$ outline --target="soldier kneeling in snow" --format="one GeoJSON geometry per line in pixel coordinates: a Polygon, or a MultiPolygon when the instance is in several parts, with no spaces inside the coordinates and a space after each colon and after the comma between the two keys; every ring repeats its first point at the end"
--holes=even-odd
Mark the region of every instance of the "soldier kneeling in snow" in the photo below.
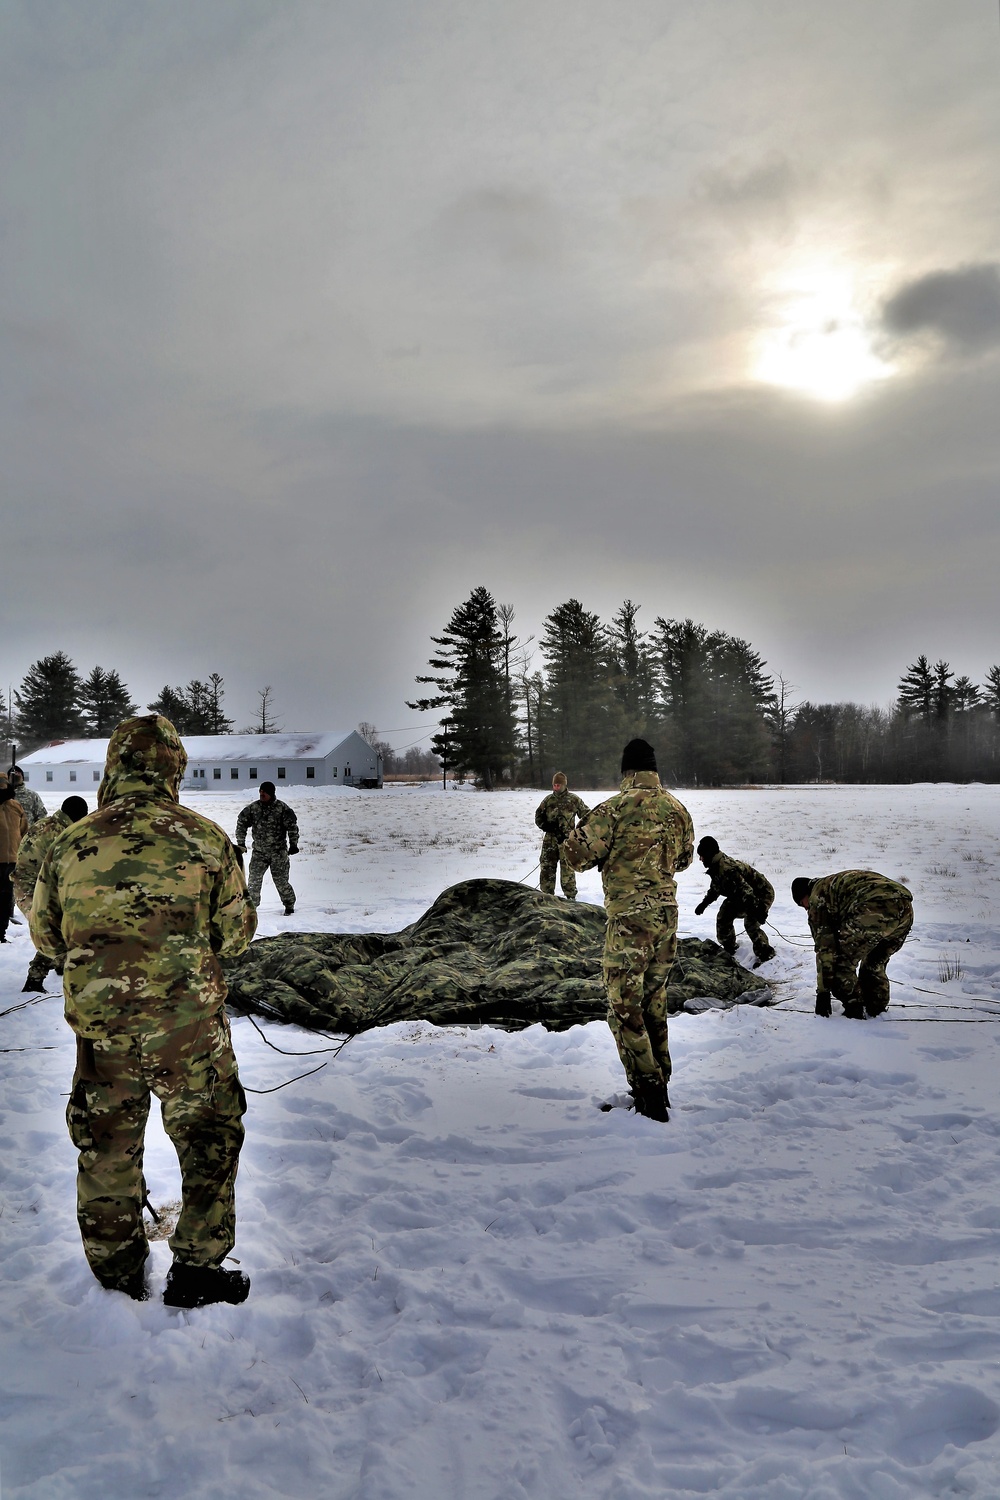
{"type": "Polygon", "coordinates": [[[842,1001],[845,1016],[859,1019],[880,1014],[889,1005],[889,982],[885,971],[888,959],[901,948],[913,924],[912,894],[905,886],[873,871],[848,870],[817,879],[798,877],[792,883],[791,891],[794,902],[806,910],[815,946],[817,966],[816,1015],[831,1016],[831,996],[842,1001]]]}

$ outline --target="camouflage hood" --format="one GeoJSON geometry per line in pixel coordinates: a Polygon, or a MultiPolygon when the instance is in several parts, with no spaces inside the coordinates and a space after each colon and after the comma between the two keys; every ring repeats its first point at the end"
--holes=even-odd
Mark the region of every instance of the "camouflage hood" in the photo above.
{"type": "Polygon", "coordinates": [[[163,716],[154,714],[122,721],[116,728],[109,742],[104,775],[98,793],[98,807],[102,808],[115,799],[132,795],[161,796],[178,801],[180,784],[187,762],[187,754],[173,724],[163,716]]]}

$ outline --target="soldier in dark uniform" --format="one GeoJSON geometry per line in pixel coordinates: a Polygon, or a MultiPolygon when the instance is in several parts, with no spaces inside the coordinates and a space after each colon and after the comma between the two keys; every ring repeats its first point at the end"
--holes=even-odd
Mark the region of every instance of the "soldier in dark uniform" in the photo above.
{"type": "Polygon", "coordinates": [[[709,890],[695,909],[695,914],[700,915],[719,898],[723,898],[716,920],[717,941],[729,955],[734,955],[737,947],[734,919],[742,919],[745,930],[751,940],[755,957],[754,968],[775,957],[775,952],[761,928],[774,900],[774,889],[765,877],[752,866],[724,854],[714,838],[707,836],[701,839],[697,847],[697,853],[711,878],[709,890]]]}
{"type": "Polygon", "coordinates": [[[792,899],[807,912],[816,952],[817,974],[816,1014],[828,1017],[832,1014],[831,997],[842,1000],[845,1016],[858,1019],[878,1015],[888,1007],[890,995],[886,966],[888,959],[901,948],[913,924],[912,894],[905,886],[873,871],[848,870],[817,879],[797,877],[791,886],[792,899]]]}
{"type": "Polygon", "coordinates": [[[276,799],[274,782],[266,781],[260,785],[258,802],[248,804],[239,814],[236,830],[236,846],[240,853],[246,853],[246,837],[249,829],[253,834],[253,851],[251,855],[247,880],[250,898],[255,907],[259,905],[264,874],[269,868],[277,891],[284,904],[284,915],[291,915],[294,911],[295,893],[289,882],[289,856],[298,853],[299,832],[295,813],[287,804],[276,799]]]}

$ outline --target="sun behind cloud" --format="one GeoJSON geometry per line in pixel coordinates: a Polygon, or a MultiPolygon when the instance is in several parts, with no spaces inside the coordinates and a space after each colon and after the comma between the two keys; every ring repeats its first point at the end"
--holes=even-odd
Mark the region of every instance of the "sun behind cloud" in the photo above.
{"type": "Polygon", "coordinates": [[[818,270],[787,277],[768,297],[774,312],[771,323],[755,340],[751,370],[755,381],[795,391],[809,398],[828,403],[842,403],[859,394],[865,387],[894,375],[896,369],[876,354],[865,318],[858,308],[851,278],[841,273],[818,270]]]}

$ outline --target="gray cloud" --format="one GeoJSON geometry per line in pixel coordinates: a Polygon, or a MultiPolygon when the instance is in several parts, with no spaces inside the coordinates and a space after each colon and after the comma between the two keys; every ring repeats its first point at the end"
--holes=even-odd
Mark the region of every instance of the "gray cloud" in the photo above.
{"type": "Polygon", "coordinates": [[[730,163],[724,167],[708,169],[701,173],[695,184],[695,197],[707,200],[725,209],[765,206],[785,205],[798,187],[798,177],[789,159],[783,153],[773,152],[762,161],[750,166],[730,163]]]}
{"type": "Polygon", "coordinates": [[[972,353],[1000,343],[1000,268],[995,264],[982,264],[926,274],[904,285],[886,301],[883,310],[883,325],[892,334],[904,337],[928,333],[937,334],[958,350],[972,353]]]}
{"type": "Polygon", "coordinates": [[[746,0],[554,0],[373,6],[361,0],[174,0],[168,8],[90,0],[84,22],[73,4],[0,6],[0,131],[5,143],[0,280],[0,446],[5,458],[3,687],[51,649],[121,668],[139,696],[216,667],[227,678],[237,719],[250,718],[255,687],[271,682],[286,726],[402,721],[400,705],[449,611],[480,581],[514,604],[529,633],[556,602],[574,595],[607,617],[627,595],[653,614],[690,614],[747,636],[812,697],[888,696],[906,652],[922,648],[979,672],[995,654],[996,372],[985,363],[912,360],[854,404],[821,408],[753,384],[760,334],[792,337],[802,296],[844,281],[864,315],[886,304],[885,266],[902,282],[882,320],[897,339],[937,333],[968,350],[994,317],[996,233],[994,16],[929,0],[800,0],[793,6],[746,0]],[[940,285],[924,269],[969,264],[940,285]]]}

